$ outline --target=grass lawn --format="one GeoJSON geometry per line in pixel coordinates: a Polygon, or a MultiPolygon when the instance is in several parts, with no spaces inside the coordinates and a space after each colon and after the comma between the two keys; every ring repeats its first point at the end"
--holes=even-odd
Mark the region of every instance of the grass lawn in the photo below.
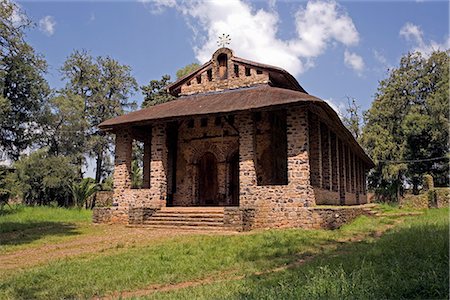
{"type": "MultiPolygon", "coordinates": [[[[163,231],[160,236],[151,239],[145,237],[156,233],[151,230],[140,230],[135,241],[117,243],[140,229],[90,225],[88,211],[61,212],[61,220],[54,216],[47,219],[54,223],[72,224],[75,234],[60,236],[52,242],[52,232],[21,242],[20,234],[15,236],[15,241],[5,245],[7,256],[23,251],[37,251],[54,243],[66,244],[71,240],[79,242],[94,241],[89,251],[67,257],[56,257],[25,268],[20,266],[3,273],[0,265],[0,299],[30,299],[91,298],[97,296],[167,299],[181,298],[188,299],[236,298],[261,299],[340,299],[344,298],[367,299],[394,298],[449,298],[448,252],[449,248],[448,209],[426,210],[422,216],[387,216],[376,218],[360,217],[352,223],[334,231],[316,230],[273,230],[236,234],[206,234],[194,233],[179,235],[163,231]],[[99,236],[106,229],[110,230],[111,246],[98,251],[93,236],[99,236]]],[[[24,222],[34,222],[33,217],[26,218],[27,209],[0,216],[0,225],[24,222]]],[[[15,228],[15,233],[33,229],[24,226],[15,228]]],[[[12,234],[6,230],[0,236],[12,234]]],[[[47,211],[51,216],[55,211],[47,211]]],[[[45,225],[41,231],[46,232],[45,225]]]]}
{"type": "Polygon", "coordinates": [[[0,213],[0,253],[7,251],[15,250],[35,244],[42,244],[70,238],[81,233],[90,231],[92,216],[92,212],[89,210],[69,209],[53,207],[30,207],[18,205],[11,208],[5,207],[0,213]]]}

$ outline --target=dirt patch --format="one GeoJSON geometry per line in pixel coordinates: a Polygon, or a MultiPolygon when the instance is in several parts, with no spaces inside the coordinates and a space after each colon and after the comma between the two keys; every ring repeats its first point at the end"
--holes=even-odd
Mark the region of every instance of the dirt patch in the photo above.
{"type": "MultiPolygon", "coordinates": [[[[84,255],[101,253],[109,250],[127,248],[137,245],[141,246],[163,240],[169,238],[182,235],[203,234],[218,234],[218,232],[196,230],[196,231],[165,230],[144,228],[130,228],[120,225],[91,225],[97,227],[99,231],[92,235],[81,235],[68,241],[63,241],[56,243],[41,245],[0,255],[0,272],[7,271],[18,270],[60,259],[84,255]]],[[[236,234],[232,232],[220,232],[219,234],[236,234]]]]}
{"type": "MultiPolygon", "coordinates": [[[[96,296],[92,299],[99,300],[125,299],[129,298],[142,297],[158,292],[165,292],[204,285],[210,284],[214,284],[222,282],[241,280],[249,276],[260,276],[284,271],[288,269],[296,268],[312,260],[322,253],[327,249],[336,248],[339,244],[348,243],[354,243],[361,242],[370,237],[379,238],[385,233],[390,230],[403,221],[402,219],[398,219],[392,224],[386,225],[371,233],[357,234],[344,240],[339,240],[325,245],[321,245],[321,251],[300,258],[286,265],[266,270],[244,275],[235,275],[240,270],[230,270],[214,275],[209,275],[208,277],[190,281],[186,281],[174,284],[153,284],[141,289],[130,291],[117,291],[105,296],[96,296]]],[[[338,251],[335,255],[345,253],[342,251],[338,251]]]]}

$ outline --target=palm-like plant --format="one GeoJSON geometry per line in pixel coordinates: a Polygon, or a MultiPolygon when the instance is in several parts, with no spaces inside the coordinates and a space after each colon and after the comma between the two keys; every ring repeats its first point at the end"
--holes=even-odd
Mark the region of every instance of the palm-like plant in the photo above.
{"type": "Polygon", "coordinates": [[[132,188],[140,188],[142,187],[143,177],[142,179],[143,174],[142,169],[139,165],[138,161],[137,160],[133,160],[131,166],[131,184],[132,188]]]}
{"type": "Polygon", "coordinates": [[[76,206],[80,208],[81,208],[85,203],[87,208],[87,201],[91,196],[97,192],[99,188],[98,184],[94,182],[92,178],[84,178],[78,183],[73,183],[71,187],[71,190],[74,202],[76,206]]]}

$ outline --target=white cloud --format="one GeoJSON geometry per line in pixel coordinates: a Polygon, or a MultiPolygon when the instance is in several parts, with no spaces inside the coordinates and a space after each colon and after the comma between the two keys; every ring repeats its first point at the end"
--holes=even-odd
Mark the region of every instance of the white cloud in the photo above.
{"type": "Polygon", "coordinates": [[[217,38],[224,33],[230,35],[232,41],[230,47],[234,50],[236,55],[257,61],[282,67],[295,75],[301,74],[314,65],[314,59],[324,53],[330,44],[339,43],[345,46],[351,46],[359,44],[359,35],[352,20],[342,8],[335,1],[310,1],[295,13],[296,37],[289,40],[283,40],[278,37],[279,17],[272,7],[269,11],[263,9],[255,10],[250,3],[239,0],[187,0],[179,3],[172,0],[159,0],[150,4],[153,12],[158,12],[165,7],[171,7],[176,9],[184,15],[188,24],[193,29],[195,44],[194,49],[197,59],[202,63],[210,59],[212,54],[217,48],[217,38]]]}
{"type": "Polygon", "coordinates": [[[359,76],[360,75],[361,75],[363,70],[365,66],[363,58],[355,53],[350,52],[347,50],[345,50],[344,55],[344,61],[347,66],[347,67],[351,68],[357,72],[359,76]]]}
{"type": "Polygon", "coordinates": [[[412,23],[408,22],[400,29],[399,35],[414,45],[411,51],[417,51],[421,52],[425,56],[429,56],[433,51],[440,50],[445,50],[450,48],[450,37],[447,37],[443,43],[439,43],[435,41],[431,40],[427,43],[424,38],[424,34],[420,26],[416,25],[412,23]]]}
{"type": "Polygon", "coordinates": [[[45,16],[45,17],[39,20],[39,29],[47,35],[50,36],[54,34],[56,25],[56,22],[52,16],[45,16]]]}
{"type": "Polygon", "coordinates": [[[94,22],[96,20],[96,16],[94,12],[91,12],[89,19],[89,22],[94,22]]]}
{"type": "Polygon", "coordinates": [[[332,98],[327,98],[329,99],[324,99],[324,100],[338,115],[342,120],[343,113],[343,111],[344,113],[346,108],[345,103],[341,102],[337,102],[332,98]]]}

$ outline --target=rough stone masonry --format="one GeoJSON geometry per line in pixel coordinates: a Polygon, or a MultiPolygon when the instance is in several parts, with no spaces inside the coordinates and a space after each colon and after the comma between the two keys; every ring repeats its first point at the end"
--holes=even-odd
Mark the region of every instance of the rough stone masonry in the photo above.
{"type": "Polygon", "coordinates": [[[301,227],[306,228],[333,227],[364,212],[360,205],[367,203],[366,176],[373,163],[334,112],[324,101],[308,94],[292,75],[282,69],[236,57],[231,49],[219,48],[210,60],[195,71],[167,87],[169,93],[177,97],[175,100],[114,118],[101,123],[99,128],[116,135],[113,203],[111,207],[97,208],[94,213],[94,222],[137,223],[165,207],[224,207],[224,225],[240,230],[279,227],[301,227]],[[135,142],[143,143],[142,188],[132,188],[131,179],[132,149],[135,142]]]}

